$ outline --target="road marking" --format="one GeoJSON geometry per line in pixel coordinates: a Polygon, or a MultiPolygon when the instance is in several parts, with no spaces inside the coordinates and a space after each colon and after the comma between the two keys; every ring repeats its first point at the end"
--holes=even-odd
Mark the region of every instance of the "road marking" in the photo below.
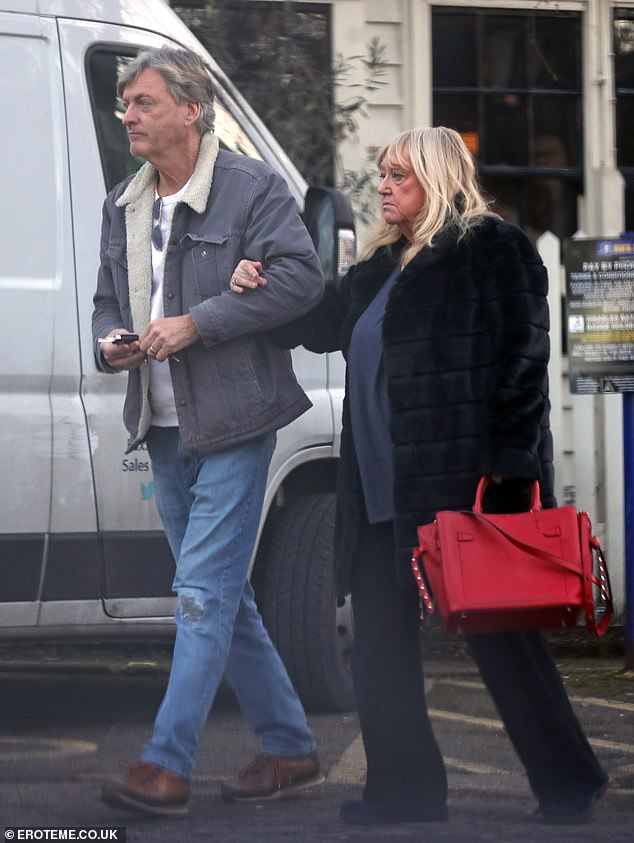
{"type": "Polygon", "coordinates": [[[69,739],[24,738],[12,737],[0,737],[0,761],[15,761],[48,758],[52,756],[56,758],[67,756],[91,754],[97,751],[97,744],[91,742],[69,739]],[[11,746],[17,747],[12,751],[11,746]]]}
{"type": "MultiPolygon", "coordinates": [[[[360,783],[364,781],[366,764],[362,740],[360,734],[347,748],[340,758],[338,762],[328,773],[327,781],[331,783],[360,783]]],[[[505,774],[506,770],[488,765],[472,763],[451,757],[444,757],[445,763],[448,768],[475,774],[488,775],[496,775],[505,774]]]]}
{"type": "Polygon", "coordinates": [[[628,777],[634,774],[634,764],[628,764],[616,768],[610,771],[610,778],[623,778],[628,777]]]}
{"type": "Polygon", "coordinates": [[[615,701],[592,697],[576,697],[570,697],[571,701],[577,702],[577,703],[603,707],[625,711],[634,712],[634,704],[625,702],[615,701]]]}
{"type": "Polygon", "coordinates": [[[490,718],[478,717],[445,710],[433,709],[429,709],[429,716],[439,719],[457,722],[462,722],[481,726],[488,729],[503,730],[504,728],[502,721],[490,718]]]}
{"type": "Polygon", "coordinates": [[[449,679],[447,678],[438,678],[434,680],[436,684],[452,685],[453,686],[481,690],[486,688],[483,682],[478,680],[449,679]]]}
{"type": "MultiPolygon", "coordinates": [[[[485,728],[497,730],[503,730],[504,728],[502,721],[490,718],[477,717],[456,712],[434,709],[429,709],[429,715],[438,719],[481,726],[485,728]]],[[[607,740],[599,738],[589,738],[590,744],[603,749],[608,749],[620,752],[630,753],[634,753],[634,745],[620,742],[607,740]]]]}
{"type": "Polygon", "coordinates": [[[594,746],[619,752],[630,753],[634,753],[634,744],[629,744],[597,738],[588,738],[590,744],[594,746]]]}
{"type": "MultiPolygon", "coordinates": [[[[575,696],[569,696],[571,701],[582,704],[609,708],[611,709],[630,712],[634,712],[634,703],[630,703],[623,701],[618,701],[595,697],[575,696]]],[[[435,683],[476,690],[486,689],[485,683],[477,680],[468,680],[454,679],[438,678],[434,680],[435,683]]]]}
{"type": "Polygon", "coordinates": [[[480,775],[492,775],[509,774],[507,770],[483,764],[477,764],[463,761],[452,757],[444,756],[445,765],[449,768],[480,775]]]}

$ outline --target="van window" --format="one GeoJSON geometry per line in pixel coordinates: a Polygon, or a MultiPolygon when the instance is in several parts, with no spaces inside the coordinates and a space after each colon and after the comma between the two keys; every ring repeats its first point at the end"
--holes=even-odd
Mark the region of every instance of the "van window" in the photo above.
{"type": "MultiPolygon", "coordinates": [[[[127,134],[122,123],[123,107],[116,93],[117,77],[134,55],[105,48],[91,50],[87,58],[87,77],[105,184],[108,191],[121,181],[138,170],[144,161],[130,154],[127,134]]],[[[224,94],[217,89],[217,97],[215,102],[216,120],[215,132],[223,148],[255,158],[262,158],[255,145],[235,119],[223,102],[224,94]]]]}
{"type": "Polygon", "coordinates": [[[216,121],[215,122],[215,134],[219,137],[220,146],[228,150],[262,160],[262,157],[251,140],[244,131],[222,102],[222,93],[218,92],[215,102],[216,121]]]}
{"type": "Polygon", "coordinates": [[[122,123],[123,110],[122,105],[116,93],[116,85],[118,76],[133,56],[105,50],[92,50],[87,57],[88,80],[93,114],[105,182],[107,191],[111,190],[116,184],[139,169],[143,161],[131,155],[126,131],[122,123]]]}

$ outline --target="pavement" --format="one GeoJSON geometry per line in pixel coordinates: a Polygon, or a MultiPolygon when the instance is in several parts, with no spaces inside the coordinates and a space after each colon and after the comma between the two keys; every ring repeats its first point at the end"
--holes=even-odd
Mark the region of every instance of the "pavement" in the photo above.
{"type": "Polygon", "coordinates": [[[188,816],[177,819],[158,819],[110,810],[99,802],[99,786],[105,776],[117,773],[121,759],[134,758],[150,726],[165,683],[169,652],[163,648],[105,651],[65,653],[61,647],[30,661],[27,653],[0,649],[0,840],[4,828],[19,826],[32,828],[125,827],[127,841],[197,841],[299,843],[424,841],[430,843],[479,843],[511,840],[526,843],[595,841],[599,837],[613,843],[634,843],[634,672],[625,669],[622,631],[615,627],[604,642],[590,639],[583,630],[551,634],[555,655],[574,706],[590,740],[610,776],[610,784],[590,824],[582,826],[545,826],[535,820],[535,804],[524,774],[461,639],[432,628],[423,634],[429,711],[447,765],[450,789],[450,822],[390,826],[368,829],[345,826],[337,819],[341,801],[361,796],[365,765],[356,714],[310,714],[327,780],[324,785],[296,797],[245,805],[225,805],[218,796],[219,781],[236,773],[256,747],[229,692],[222,692],[202,736],[188,816]]]}

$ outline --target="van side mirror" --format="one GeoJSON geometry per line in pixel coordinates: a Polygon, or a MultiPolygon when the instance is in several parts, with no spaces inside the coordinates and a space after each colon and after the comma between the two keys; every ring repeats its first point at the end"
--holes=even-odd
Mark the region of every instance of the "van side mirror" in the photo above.
{"type": "Polygon", "coordinates": [[[336,189],[319,187],[310,187],[306,193],[303,218],[314,243],[316,251],[320,259],[326,283],[340,279],[354,262],[356,254],[356,238],[352,208],[348,199],[336,189]]]}

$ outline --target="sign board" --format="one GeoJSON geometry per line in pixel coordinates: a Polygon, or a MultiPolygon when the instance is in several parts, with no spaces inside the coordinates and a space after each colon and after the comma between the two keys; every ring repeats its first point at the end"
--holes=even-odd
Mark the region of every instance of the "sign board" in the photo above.
{"type": "Polygon", "coordinates": [[[570,390],[574,393],[634,392],[634,234],[631,239],[590,239],[568,240],[564,245],[564,261],[566,276],[566,329],[570,390]]]}

